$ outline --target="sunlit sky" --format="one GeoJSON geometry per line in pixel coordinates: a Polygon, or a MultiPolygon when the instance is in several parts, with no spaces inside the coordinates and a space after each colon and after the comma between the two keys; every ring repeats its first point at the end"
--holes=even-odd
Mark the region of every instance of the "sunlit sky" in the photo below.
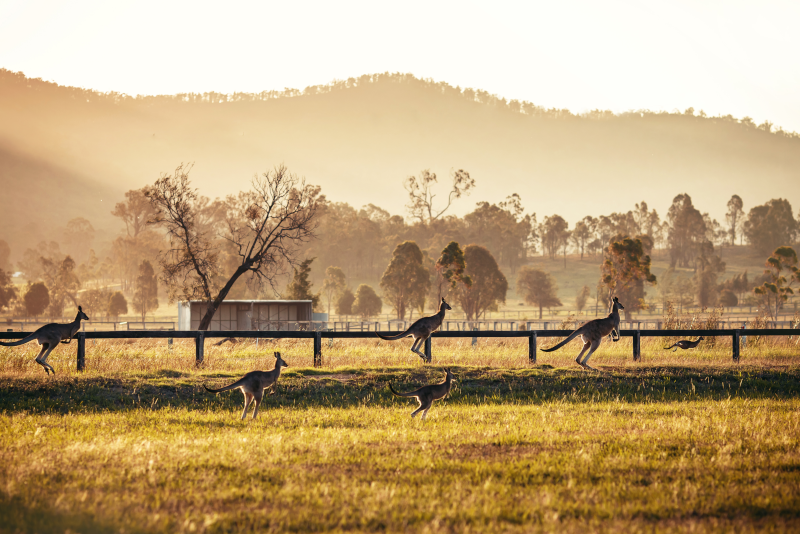
{"type": "Polygon", "coordinates": [[[800,19],[800,2],[669,1],[635,2],[601,1],[515,2],[492,1],[424,2],[327,1],[255,2],[82,1],[0,1],[0,67],[68,85],[133,94],[157,94],[212,91],[225,92],[299,88],[375,72],[404,72],[460,86],[486,90],[504,97],[580,112],[598,108],[620,112],[634,109],[683,110],[691,106],[712,115],[733,114],[800,132],[800,66],[797,30],[800,19]]]}

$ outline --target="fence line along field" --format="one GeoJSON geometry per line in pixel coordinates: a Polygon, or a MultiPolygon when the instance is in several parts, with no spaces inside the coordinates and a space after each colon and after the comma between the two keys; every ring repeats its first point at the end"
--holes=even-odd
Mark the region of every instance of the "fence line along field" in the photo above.
{"type": "MultiPolygon", "coordinates": [[[[171,343],[168,339],[142,339],[86,340],[86,372],[106,375],[110,373],[151,372],[165,369],[193,372],[195,365],[195,340],[175,338],[171,343]]],[[[240,339],[232,342],[210,338],[205,341],[205,358],[202,369],[208,371],[243,372],[272,366],[272,350],[280,350],[290,364],[298,366],[313,366],[312,339],[240,339]]],[[[433,338],[434,364],[512,368],[529,366],[527,338],[477,338],[474,344],[471,338],[433,338]]],[[[323,369],[335,369],[341,367],[418,367],[421,358],[409,351],[410,341],[388,342],[377,339],[323,339],[323,369]]],[[[704,340],[696,350],[671,352],[663,349],[675,341],[672,337],[652,338],[643,337],[641,341],[642,360],[649,365],[728,365],[731,360],[731,337],[723,336],[704,340]]],[[[748,336],[740,350],[743,363],[756,366],[789,365],[795,362],[800,346],[800,336],[748,336]]],[[[0,372],[7,375],[26,374],[38,376],[42,368],[33,361],[40,348],[35,342],[16,347],[0,347],[0,372]]],[[[603,343],[597,353],[597,365],[626,366],[639,366],[631,361],[632,339],[624,336],[618,343],[603,343]]],[[[75,343],[60,346],[52,352],[48,360],[59,373],[72,373],[76,368],[75,343]]],[[[570,366],[580,349],[579,341],[575,341],[555,353],[538,353],[538,362],[556,366],[570,366]]],[[[539,349],[556,344],[559,338],[539,338],[539,349]]]]}

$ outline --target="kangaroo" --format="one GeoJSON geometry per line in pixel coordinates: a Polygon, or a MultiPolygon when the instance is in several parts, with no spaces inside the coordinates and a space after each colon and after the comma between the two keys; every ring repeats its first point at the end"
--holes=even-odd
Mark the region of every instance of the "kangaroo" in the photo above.
{"type": "Polygon", "coordinates": [[[696,348],[699,344],[705,337],[700,336],[696,341],[685,340],[681,340],[668,347],[665,347],[664,350],[673,349],[673,352],[676,352],[678,348],[684,349],[684,350],[692,348],[696,348]]]}
{"type": "Polygon", "coordinates": [[[609,314],[606,318],[596,319],[586,323],[573,332],[565,339],[555,346],[548,349],[541,349],[545,352],[555,351],[566,344],[574,338],[580,335],[584,344],[583,348],[575,360],[580,365],[587,370],[597,370],[588,365],[588,360],[599,346],[604,337],[611,334],[612,340],[616,342],[620,339],[619,328],[620,317],[619,316],[619,309],[625,309],[615,296],[611,303],[611,309],[609,314]],[[583,355],[588,349],[588,352],[583,360],[581,360],[583,355]]]}
{"type": "Polygon", "coordinates": [[[393,389],[390,382],[389,389],[395,396],[404,397],[415,397],[419,403],[419,407],[411,414],[412,419],[419,411],[423,411],[422,420],[425,420],[429,409],[431,408],[433,401],[441,399],[449,394],[454,376],[450,369],[444,369],[446,373],[445,379],[442,383],[423,386],[414,391],[405,393],[399,393],[393,389]]]}
{"type": "Polygon", "coordinates": [[[288,365],[281,357],[280,352],[273,352],[276,359],[274,370],[268,371],[253,371],[246,374],[239,380],[227,386],[217,389],[208,388],[204,383],[204,388],[208,391],[214,393],[219,393],[235,389],[241,389],[244,395],[245,402],[241,420],[244,420],[247,412],[252,401],[255,399],[255,408],[251,419],[256,419],[265,388],[273,388],[272,393],[280,375],[282,367],[288,367],[288,365]]]}
{"type": "Polygon", "coordinates": [[[36,340],[43,347],[35,359],[36,363],[41,364],[48,375],[52,372],[55,376],[55,371],[53,367],[46,362],[49,355],[59,342],[66,344],[70,343],[73,337],[80,329],[81,320],[90,321],[89,317],[82,311],[82,307],[78,305],[78,312],[74,321],[66,324],[56,323],[52,323],[41,327],[21,340],[10,342],[0,342],[1,346],[18,346],[36,340]]]}
{"type": "Polygon", "coordinates": [[[421,357],[423,361],[427,361],[427,356],[418,349],[431,335],[434,331],[440,327],[445,317],[446,310],[452,310],[451,306],[442,297],[438,312],[431,316],[421,318],[416,321],[405,331],[392,336],[386,336],[376,333],[381,339],[388,340],[395,340],[410,336],[413,336],[415,340],[410,350],[421,357]]]}

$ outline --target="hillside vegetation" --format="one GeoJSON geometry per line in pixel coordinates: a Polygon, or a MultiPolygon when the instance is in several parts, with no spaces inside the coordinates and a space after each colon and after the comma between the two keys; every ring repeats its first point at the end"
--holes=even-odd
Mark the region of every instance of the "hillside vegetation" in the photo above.
{"type": "MultiPolygon", "coordinates": [[[[373,75],[312,88],[256,94],[209,94],[134,98],[60,86],[0,69],[0,182],[7,198],[28,199],[30,190],[37,192],[38,206],[23,200],[32,221],[39,208],[68,218],[72,212],[56,206],[69,205],[71,210],[96,215],[95,226],[104,225],[106,191],[117,193],[146,185],[181,162],[195,161],[194,182],[206,196],[231,195],[246,187],[251,176],[282,162],[321,187],[328,198],[358,207],[371,203],[398,214],[405,212],[401,179],[428,167],[444,176],[449,168],[466,168],[479,184],[469,201],[456,207],[464,214],[479,200],[497,202],[516,191],[529,212],[558,213],[572,221],[587,215],[626,210],[644,198],[662,214],[673,196],[683,191],[692,194],[700,208],[721,219],[725,198],[737,192],[750,207],[780,195],[795,200],[800,192],[800,138],[745,119],[702,117],[698,114],[635,112],[617,115],[601,111],[579,116],[564,110],[545,110],[529,103],[509,102],[481,91],[466,90],[397,74],[373,75]],[[42,175],[42,168],[70,188],[50,187],[42,175]]],[[[30,222],[0,211],[0,225],[8,235],[0,236],[19,252],[23,240],[16,231],[30,222]]],[[[24,239],[47,235],[47,223],[24,239]]]]}

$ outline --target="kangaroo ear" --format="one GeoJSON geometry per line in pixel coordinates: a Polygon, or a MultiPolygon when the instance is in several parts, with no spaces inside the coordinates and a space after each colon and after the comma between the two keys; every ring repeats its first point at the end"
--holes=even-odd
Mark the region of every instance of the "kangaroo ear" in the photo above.
{"type": "Polygon", "coordinates": [[[78,306],[78,311],[81,312],[82,312],[82,307],[80,306],[78,306]]]}

